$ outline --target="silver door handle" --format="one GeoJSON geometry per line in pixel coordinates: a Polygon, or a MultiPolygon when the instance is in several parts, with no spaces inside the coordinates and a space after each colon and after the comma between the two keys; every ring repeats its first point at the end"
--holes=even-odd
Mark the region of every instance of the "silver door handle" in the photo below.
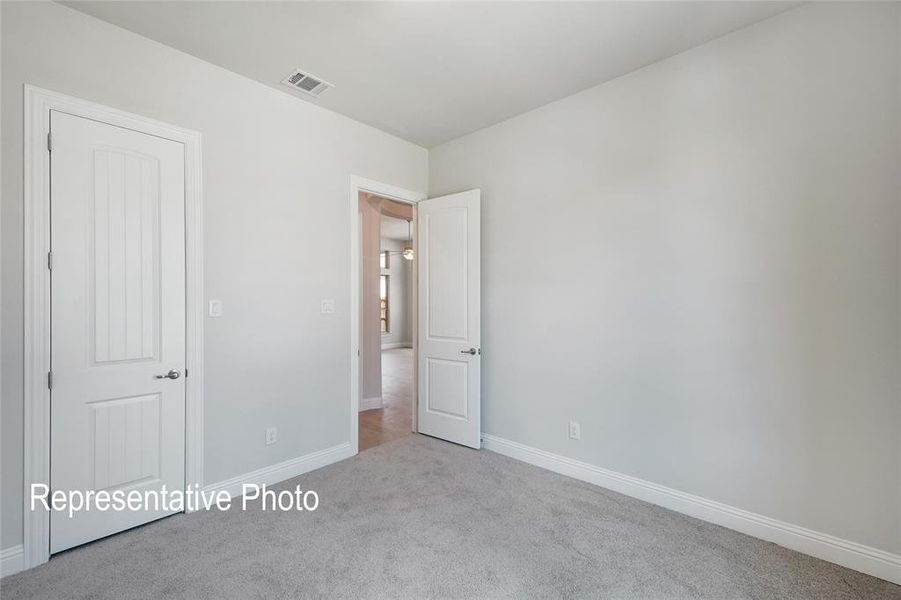
{"type": "Polygon", "coordinates": [[[476,348],[471,348],[467,350],[461,350],[461,354],[477,355],[477,351],[478,352],[476,348]]]}
{"type": "Polygon", "coordinates": [[[180,372],[174,369],[163,375],[156,375],[155,378],[158,379],[162,379],[166,378],[174,380],[180,378],[180,372]]]}

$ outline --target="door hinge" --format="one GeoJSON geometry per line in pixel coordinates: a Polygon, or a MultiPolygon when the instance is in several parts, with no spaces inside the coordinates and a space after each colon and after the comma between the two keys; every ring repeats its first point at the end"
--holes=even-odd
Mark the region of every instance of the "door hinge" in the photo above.
{"type": "Polygon", "coordinates": [[[52,133],[48,132],[47,135],[47,148],[48,152],[52,152],[52,133]]]}
{"type": "Polygon", "coordinates": [[[48,270],[52,270],[52,252],[48,252],[47,257],[47,266],[48,270]]]}
{"type": "Polygon", "coordinates": [[[48,371],[47,381],[48,387],[48,389],[52,390],[52,371],[48,371]]]}

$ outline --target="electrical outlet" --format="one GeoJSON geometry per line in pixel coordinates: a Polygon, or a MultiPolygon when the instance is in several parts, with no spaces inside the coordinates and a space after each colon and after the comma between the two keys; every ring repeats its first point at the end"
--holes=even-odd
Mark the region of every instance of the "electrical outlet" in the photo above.
{"type": "Polygon", "coordinates": [[[569,426],[569,438],[575,440],[580,440],[581,436],[581,431],[580,424],[574,421],[570,421],[569,426]]]}
{"type": "Polygon", "coordinates": [[[267,445],[271,445],[277,442],[277,428],[271,427],[266,429],[265,444],[267,445]]]}
{"type": "Polygon", "coordinates": [[[335,299],[321,299],[321,314],[335,314],[335,299]]]}

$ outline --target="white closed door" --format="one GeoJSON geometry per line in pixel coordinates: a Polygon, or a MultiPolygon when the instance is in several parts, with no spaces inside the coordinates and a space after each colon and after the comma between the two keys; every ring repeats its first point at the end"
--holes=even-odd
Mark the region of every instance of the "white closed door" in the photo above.
{"type": "MultiPolygon", "coordinates": [[[[121,491],[185,490],[185,291],[184,148],[181,143],[52,110],[50,119],[52,140],[51,163],[51,490],[56,491],[121,491]]],[[[65,512],[51,511],[51,552],[57,552],[171,514],[161,509],[104,511],[93,508],[69,516],[65,512]]]]}
{"type": "Polygon", "coordinates": [[[480,448],[480,382],[481,368],[480,315],[480,190],[473,190],[437,198],[425,200],[418,204],[418,273],[419,279],[418,318],[418,429],[421,433],[475,448],[480,448]]]}

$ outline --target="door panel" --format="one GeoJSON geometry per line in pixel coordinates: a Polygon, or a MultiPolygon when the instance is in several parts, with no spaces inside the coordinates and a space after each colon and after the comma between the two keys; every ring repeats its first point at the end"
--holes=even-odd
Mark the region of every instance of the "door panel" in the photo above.
{"type": "Polygon", "coordinates": [[[422,433],[475,448],[480,448],[480,191],[474,190],[420,202],[418,206],[419,332],[419,394],[418,429],[422,433]]]}
{"type": "Polygon", "coordinates": [[[94,331],[94,354],[96,363],[155,358],[158,345],[159,323],[158,305],[159,285],[157,229],[159,221],[159,161],[154,158],[110,149],[95,149],[93,159],[94,192],[93,215],[94,331]]]}
{"type": "MultiPolygon", "coordinates": [[[[51,488],[56,491],[184,489],[185,397],[184,379],[156,379],[173,368],[184,375],[185,343],[184,148],[180,143],[52,110],[51,127],[54,145],[51,155],[51,313],[53,386],[51,392],[51,488]]],[[[62,512],[51,511],[51,552],[57,552],[170,514],[163,511],[93,511],[77,512],[72,519],[62,512]]]]}
{"type": "Polygon", "coordinates": [[[426,256],[430,286],[427,316],[427,334],[430,339],[464,342],[469,338],[467,311],[467,218],[468,208],[451,207],[443,210],[427,212],[424,218],[427,242],[426,256]]]}

